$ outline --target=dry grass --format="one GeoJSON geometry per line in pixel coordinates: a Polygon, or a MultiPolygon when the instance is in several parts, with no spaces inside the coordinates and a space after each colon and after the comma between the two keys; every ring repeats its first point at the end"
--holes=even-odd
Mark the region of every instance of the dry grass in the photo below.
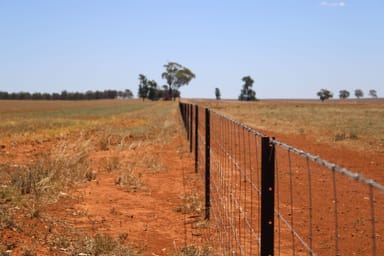
{"type": "Polygon", "coordinates": [[[55,200],[60,192],[66,191],[81,182],[87,181],[87,174],[89,171],[88,160],[88,155],[91,149],[90,141],[81,138],[73,142],[63,142],[56,146],[49,154],[43,155],[30,165],[28,166],[20,166],[19,169],[12,172],[12,184],[19,190],[22,195],[31,195],[36,203],[41,203],[48,200],[48,201],[55,200]]]}
{"type": "MultiPolygon", "coordinates": [[[[116,239],[103,235],[82,237],[55,218],[48,216],[46,210],[48,205],[58,200],[64,195],[69,197],[73,188],[96,179],[98,171],[119,174],[120,179],[118,185],[125,191],[142,191],[148,189],[140,177],[146,173],[156,173],[164,169],[158,157],[147,154],[146,150],[154,144],[166,144],[174,136],[177,129],[177,109],[174,102],[157,102],[125,101],[98,101],[76,102],[50,101],[0,101],[0,116],[2,121],[0,125],[0,157],[2,161],[0,165],[0,231],[9,230],[20,233],[29,232],[22,235],[39,237],[54,252],[59,251],[72,255],[129,255],[137,255],[135,251],[123,245],[124,233],[116,239]],[[62,232],[41,234],[38,225],[62,226],[62,232]],[[91,156],[98,152],[106,156],[98,162],[91,156]],[[29,150],[32,152],[23,158],[21,154],[29,150]]],[[[11,247],[5,243],[0,242],[0,251],[3,255],[11,247]]],[[[24,255],[36,255],[35,248],[23,248],[24,255]]]]}
{"type": "Polygon", "coordinates": [[[212,248],[205,247],[201,248],[194,245],[188,245],[190,246],[185,246],[180,248],[176,248],[174,253],[170,254],[173,256],[212,256],[217,255],[213,252],[212,248]]]}
{"type": "Polygon", "coordinates": [[[154,103],[141,103],[135,100],[111,100],[89,101],[2,101],[0,103],[0,116],[2,121],[0,125],[0,133],[10,138],[14,141],[22,141],[27,138],[30,140],[40,140],[59,136],[62,137],[71,132],[78,132],[85,129],[90,130],[103,126],[107,123],[113,123],[119,117],[123,118],[129,113],[145,109],[154,105],[154,103]]]}
{"type": "Polygon", "coordinates": [[[126,245],[124,243],[124,235],[114,238],[106,234],[101,234],[99,233],[93,236],[81,236],[77,235],[67,236],[58,236],[52,244],[52,246],[59,248],[61,252],[62,252],[66,255],[105,255],[128,256],[135,256],[140,255],[139,248],[135,248],[134,246],[126,245]]]}
{"type": "MultiPolygon", "coordinates": [[[[104,235],[88,236],[81,236],[74,230],[45,212],[51,203],[58,201],[62,197],[71,197],[71,191],[77,186],[97,179],[98,172],[105,172],[119,175],[118,185],[125,191],[144,191],[148,189],[142,179],[143,175],[160,172],[164,170],[160,155],[147,154],[148,150],[158,151],[173,138],[180,127],[177,121],[178,114],[175,102],[143,102],[135,101],[90,101],[86,102],[40,101],[0,101],[0,116],[2,121],[0,125],[0,157],[2,161],[0,165],[0,231],[9,230],[27,236],[39,237],[39,241],[44,241],[44,246],[49,246],[51,251],[55,253],[59,251],[65,254],[76,255],[136,255],[139,250],[124,246],[124,233],[116,239],[104,235]],[[49,227],[61,227],[61,232],[55,233],[49,228],[47,234],[42,234],[40,224],[49,227]],[[105,157],[98,158],[94,156],[99,153],[105,157]],[[22,157],[25,151],[29,156],[22,157]],[[151,145],[158,145],[156,149],[151,145]]],[[[36,247],[22,249],[25,255],[37,255],[36,247]]],[[[8,244],[0,242],[0,253],[5,254],[8,249],[13,250],[8,244]]]]}
{"type": "Polygon", "coordinates": [[[196,194],[187,194],[182,196],[181,198],[183,202],[183,204],[182,204],[176,208],[177,213],[178,212],[181,212],[185,214],[195,213],[197,214],[201,214],[204,209],[203,202],[202,204],[203,201],[201,197],[198,193],[194,193],[196,194]]]}
{"type": "Polygon", "coordinates": [[[292,134],[309,136],[320,142],[324,142],[328,143],[337,142],[361,150],[368,148],[373,148],[376,150],[380,150],[384,144],[384,100],[338,101],[330,101],[322,103],[319,101],[289,101],[278,100],[274,101],[263,101],[250,103],[238,102],[223,102],[207,103],[208,106],[235,119],[247,124],[257,130],[267,131],[272,137],[274,132],[286,134],[292,134]]]}

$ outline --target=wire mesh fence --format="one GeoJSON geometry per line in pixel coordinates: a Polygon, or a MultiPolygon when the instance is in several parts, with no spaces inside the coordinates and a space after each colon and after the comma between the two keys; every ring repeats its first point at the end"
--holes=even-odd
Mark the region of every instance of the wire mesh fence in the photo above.
{"type": "Polygon", "coordinates": [[[196,172],[200,174],[205,183],[206,218],[210,220],[216,242],[214,246],[220,255],[384,255],[384,187],[378,183],[328,162],[320,158],[268,137],[234,120],[214,111],[191,104],[180,103],[180,109],[190,144],[190,150],[194,153],[196,172]]]}

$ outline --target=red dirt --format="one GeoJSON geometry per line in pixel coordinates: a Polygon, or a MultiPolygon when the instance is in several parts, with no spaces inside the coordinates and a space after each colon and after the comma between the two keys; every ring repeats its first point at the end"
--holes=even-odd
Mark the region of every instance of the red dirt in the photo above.
{"type": "MultiPolygon", "coordinates": [[[[199,246],[203,245],[202,230],[192,228],[193,224],[203,220],[202,213],[181,211],[177,209],[188,203],[184,197],[195,194],[202,195],[200,177],[194,173],[194,162],[188,150],[187,142],[182,132],[174,137],[174,140],[165,144],[143,145],[123,153],[128,162],[139,151],[143,154],[151,156],[161,163],[165,168],[157,172],[146,172],[143,167],[137,166],[135,172],[141,174],[145,187],[134,192],[127,192],[115,183],[119,173],[101,171],[96,174],[96,179],[83,185],[71,195],[64,193],[57,203],[47,205],[42,209],[40,218],[28,218],[25,212],[16,213],[18,223],[17,228],[0,230],[1,240],[7,248],[12,251],[12,255],[21,255],[26,252],[34,252],[38,255],[61,255],[60,248],[51,247],[48,241],[50,236],[70,231],[75,233],[84,235],[107,234],[115,238],[120,238],[127,244],[133,244],[134,249],[145,255],[167,255],[186,246],[194,245],[199,246]]],[[[16,145],[3,140],[0,158],[0,162],[9,162],[11,158],[14,164],[26,164],[36,155],[48,149],[53,145],[50,141],[40,144],[33,142],[20,143],[16,145]]],[[[105,159],[113,157],[114,151],[107,150],[93,153],[91,157],[94,161],[94,168],[98,169],[105,159]]]]}
{"type": "MultiPolygon", "coordinates": [[[[25,222],[24,229],[0,229],[1,240],[13,251],[11,255],[20,255],[27,250],[32,249],[39,255],[50,255],[61,254],[59,248],[51,248],[46,244],[47,238],[52,234],[58,234],[67,228],[85,234],[105,233],[115,237],[121,237],[126,239],[126,243],[134,243],[144,255],[168,255],[177,248],[193,244],[204,245],[204,230],[192,228],[194,221],[201,220],[202,214],[196,217],[194,213],[183,213],[176,210],[180,205],[185,204],[184,195],[199,192],[201,196],[202,183],[199,175],[194,174],[193,155],[188,152],[188,147],[184,134],[180,132],[173,142],[163,145],[147,145],[139,150],[148,154],[153,155],[163,163],[166,169],[155,173],[143,173],[142,178],[147,187],[143,191],[127,192],[118,187],[115,183],[117,173],[99,172],[94,180],[79,188],[73,196],[63,195],[57,203],[49,205],[42,212],[44,218],[38,219],[26,218],[24,213],[16,214],[18,222],[25,222]],[[51,219],[60,220],[60,224],[49,225],[51,219]]],[[[384,152],[361,152],[345,148],[333,147],[328,144],[315,143],[311,140],[299,135],[288,135],[272,133],[276,139],[311,153],[318,155],[322,158],[341,165],[353,171],[360,172],[368,177],[375,177],[379,183],[384,183],[384,176],[380,173],[384,168],[384,152]]],[[[0,162],[13,159],[16,164],[28,162],[31,157],[51,147],[54,142],[50,141],[39,143],[13,144],[9,141],[3,141],[0,150],[0,162]]],[[[114,153],[107,151],[96,157],[101,158],[110,156],[114,153]]],[[[130,158],[129,151],[125,157],[130,158]]],[[[268,135],[268,131],[261,131],[268,135]]]]}
{"type": "MultiPolygon", "coordinates": [[[[78,191],[83,200],[74,206],[77,211],[86,212],[86,216],[74,218],[74,223],[77,228],[88,230],[89,229],[116,237],[126,234],[128,240],[141,248],[145,248],[144,253],[148,255],[168,255],[175,247],[180,248],[195,241],[191,231],[185,223],[188,216],[175,211],[183,203],[182,196],[189,193],[191,182],[187,183],[186,176],[193,175],[193,162],[189,153],[185,151],[185,143],[179,136],[174,142],[161,148],[161,154],[168,157],[162,157],[161,161],[166,162],[166,170],[150,174],[144,174],[142,178],[147,187],[141,191],[127,193],[116,185],[117,174],[105,173],[98,174],[96,180],[78,191]],[[177,153],[176,148],[184,148],[177,153]]],[[[158,146],[147,146],[141,150],[147,154],[160,154],[158,146]]]]}
{"type": "Polygon", "coordinates": [[[292,134],[288,135],[279,133],[261,130],[260,132],[270,136],[274,136],[276,140],[283,142],[313,155],[316,155],[323,159],[336,164],[353,172],[357,172],[382,184],[384,184],[384,177],[382,174],[382,170],[384,170],[384,150],[373,150],[367,149],[364,151],[358,150],[345,146],[338,145],[337,143],[330,144],[326,142],[318,142],[314,139],[301,135],[292,134]]]}

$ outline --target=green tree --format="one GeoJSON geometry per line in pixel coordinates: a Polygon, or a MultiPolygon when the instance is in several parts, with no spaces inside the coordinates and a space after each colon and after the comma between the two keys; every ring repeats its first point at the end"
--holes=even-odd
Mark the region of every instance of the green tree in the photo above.
{"type": "Polygon", "coordinates": [[[356,88],[355,93],[356,98],[360,99],[360,98],[364,96],[364,94],[362,90],[361,89],[357,89],[356,88]]]}
{"type": "Polygon", "coordinates": [[[339,93],[339,98],[342,99],[346,99],[350,96],[350,92],[346,90],[340,90],[339,93]]]}
{"type": "Polygon", "coordinates": [[[254,81],[250,76],[246,76],[242,78],[242,80],[244,83],[240,93],[239,100],[244,101],[253,101],[257,100],[256,97],[256,92],[252,89],[254,81]]]}
{"type": "Polygon", "coordinates": [[[319,97],[321,101],[325,101],[324,100],[332,98],[333,96],[332,92],[328,91],[330,90],[325,89],[321,89],[318,93],[317,91],[317,94],[319,97]]]}
{"type": "Polygon", "coordinates": [[[166,71],[162,73],[162,78],[166,80],[168,87],[169,92],[169,96],[175,100],[175,91],[179,89],[180,87],[184,85],[188,85],[190,81],[194,78],[195,78],[195,74],[189,69],[175,62],[170,62],[164,65],[166,71]]]}
{"type": "Polygon", "coordinates": [[[152,80],[151,80],[147,82],[148,86],[148,91],[149,89],[148,95],[148,99],[153,100],[158,100],[160,98],[159,91],[157,87],[157,85],[156,81],[152,80]]]}
{"type": "Polygon", "coordinates": [[[139,86],[138,93],[138,97],[142,98],[143,102],[148,96],[149,89],[148,85],[148,81],[145,75],[141,74],[140,73],[138,80],[139,78],[139,86]]]}
{"type": "Polygon", "coordinates": [[[221,93],[219,88],[215,88],[215,92],[216,100],[220,100],[221,98],[221,93]]]}
{"type": "Polygon", "coordinates": [[[369,95],[373,98],[378,98],[377,93],[377,91],[373,89],[372,88],[369,92],[369,95]]]}

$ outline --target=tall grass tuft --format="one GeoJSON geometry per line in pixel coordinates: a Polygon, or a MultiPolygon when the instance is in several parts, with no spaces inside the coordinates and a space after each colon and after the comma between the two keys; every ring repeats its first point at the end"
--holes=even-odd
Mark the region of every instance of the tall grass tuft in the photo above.
{"type": "Polygon", "coordinates": [[[134,250],[134,249],[129,246],[125,245],[118,239],[116,239],[106,234],[97,234],[94,236],[85,236],[85,237],[70,241],[65,241],[61,244],[66,246],[62,248],[67,254],[74,255],[104,255],[127,256],[134,256],[141,255],[134,250]]]}
{"type": "Polygon", "coordinates": [[[194,245],[188,245],[190,246],[185,246],[176,250],[172,255],[173,256],[213,256],[215,255],[211,249],[207,247],[201,248],[198,247],[194,245]]]}
{"type": "Polygon", "coordinates": [[[91,146],[90,142],[81,138],[76,141],[71,143],[62,143],[55,147],[50,153],[43,155],[29,166],[20,167],[17,171],[13,172],[12,177],[12,184],[17,187],[22,195],[32,195],[37,202],[48,199],[56,199],[60,192],[65,191],[77,184],[86,180],[89,172],[88,156],[91,146]]]}

